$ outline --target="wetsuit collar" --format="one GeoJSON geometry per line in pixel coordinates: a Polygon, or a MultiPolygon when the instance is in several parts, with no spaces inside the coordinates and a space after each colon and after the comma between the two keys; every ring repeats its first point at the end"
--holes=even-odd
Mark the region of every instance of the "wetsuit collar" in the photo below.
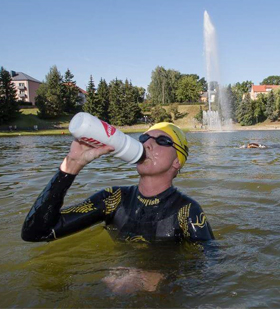
{"type": "Polygon", "coordinates": [[[140,193],[139,189],[137,185],[137,190],[139,195],[143,198],[148,200],[152,200],[156,198],[160,200],[164,199],[166,198],[174,192],[176,191],[176,188],[173,186],[170,187],[164,191],[158,194],[153,196],[147,197],[140,193]]]}

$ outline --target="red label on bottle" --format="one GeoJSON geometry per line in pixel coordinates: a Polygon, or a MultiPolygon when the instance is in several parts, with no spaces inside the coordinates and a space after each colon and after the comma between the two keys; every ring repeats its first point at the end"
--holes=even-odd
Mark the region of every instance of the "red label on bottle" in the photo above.
{"type": "Polygon", "coordinates": [[[92,146],[93,147],[98,148],[102,146],[104,146],[104,144],[92,138],[82,137],[79,139],[86,143],[92,146]]]}
{"type": "Polygon", "coordinates": [[[116,131],[116,128],[109,124],[101,120],[101,124],[102,123],[106,133],[108,137],[109,137],[113,136],[116,131]]]}

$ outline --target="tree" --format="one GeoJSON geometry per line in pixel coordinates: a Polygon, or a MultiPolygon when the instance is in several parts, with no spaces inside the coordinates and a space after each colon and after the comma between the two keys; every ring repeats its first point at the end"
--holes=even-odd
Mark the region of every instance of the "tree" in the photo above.
{"type": "Polygon", "coordinates": [[[178,102],[196,102],[199,100],[201,91],[202,91],[202,87],[200,83],[197,82],[196,78],[190,75],[186,75],[181,78],[178,83],[178,88],[176,92],[178,102]]]}
{"type": "Polygon", "coordinates": [[[151,117],[151,119],[153,123],[164,122],[171,122],[172,120],[172,118],[170,114],[168,114],[166,110],[160,105],[156,105],[156,106],[152,108],[151,117]]]}
{"type": "Polygon", "coordinates": [[[18,113],[19,109],[19,103],[17,99],[16,93],[16,89],[11,77],[8,71],[7,71],[2,67],[1,66],[0,73],[0,124],[5,123],[6,123],[12,119],[18,113]]]}
{"type": "Polygon", "coordinates": [[[163,67],[158,67],[152,72],[151,81],[148,87],[148,91],[153,105],[161,104],[162,105],[173,103],[176,101],[176,91],[179,79],[181,75],[178,71],[172,70],[167,70],[163,67]]]}
{"type": "Polygon", "coordinates": [[[241,83],[237,82],[234,86],[242,95],[248,92],[250,92],[251,88],[253,84],[253,82],[251,81],[245,81],[241,83]]]}
{"type": "Polygon", "coordinates": [[[124,84],[121,80],[115,79],[109,85],[109,102],[110,100],[109,109],[109,115],[110,123],[121,126],[124,125],[131,125],[137,122],[137,119],[142,115],[140,107],[136,99],[135,94],[135,87],[127,79],[124,84]]]}
{"type": "Polygon", "coordinates": [[[236,119],[235,114],[236,116],[237,104],[237,99],[236,95],[232,89],[231,85],[228,85],[226,89],[226,97],[228,105],[229,111],[229,118],[230,118],[235,121],[236,119]]]}
{"type": "Polygon", "coordinates": [[[238,106],[237,115],[237,119],[239,123],[243,126],[246,126],[254,124],[254,118],[251,99],[249,93],[246,93],[243,98],[240,105],[238,106]]]}
{"type": "Polygon", "coordinates": [[[168,99],[167,103],[170,104],[171,104],[177,101],[177,94],[176,94],[178,87],[178,83],[182,75],[181,74],[181,73],[175,70],[167,70],[168,84],[169,99],[168,99]]]}
{"type": "Polygon", "coordinates": [[[148,90],[150,94],[153,105],[161,104],[165,104],[166,100],[166,93],[167,75],[166,70],[162,67],[157,66],[153,73],[152,71],[151,82],[148,87],[148,90]]]}
{"type": "Polygon", "coordinates": [[[274,75],[273,76],[269,76],[263,80],[260,84],[263,85],[280,85],[280,76],[274,75]]]}
{"type": "Polygon", "coordinates": [[[102,119],[103,114],[100,112],[99,107],[99,100],[97,95],[95,86],[92,75],[90,75],[90,79],[87,88],[86,101],[84,105],[83,106],[83,111],[84,111],[93,115],[97,117],[102,119]]]}
{"type": "Polygon", "coordinates": [[[239,83],[239,82],[233,85],[231,88],[234,98],[235,101],[234,106],[235,112],[233,118],[239,122],[239,117],[238,115],[240,112],[244,107],[245,106],[242,106],[244,102],[242,102],[244,97],[246,93],[249,93],[253,84],[253,82],[251,81],[245,81],[241,83],[239,83]]]}
{"type": "Polygon", "coordinates": [[[114,124],[115,125],[122,125],[124,121],[124,117],[123,112],[124,109],[122,105],[123,88],[122,90],[123,82],[117,79],[117,78],[109,83],[109,103],[110,101],[109,108],[109,115],[110,123],[114,124]]]}
{"type": "Polygon", "coordinates": [[[106,81],[101,78],[100,82],[99,82],[97,90],[98,100],[98,106],[99,110],[98,113],[100,114],[100,118],[105,121],[109,122],[109,88],[106,82],[106,81]]]}
{"type": "Polygon", "coordinates": [[[136,123],[138,117],[140,116],[141,112],[139,105],[138,107],[137,99],[135,96],[135,90],[131,82],[130,82],[126,79],[124,84],[123,87],[123,91],[122,104],[124,108],[123,112],[126,116],[124,120],[124,124],[127,125],[131,125],[135,123],[136,123]]]}
{"type": "Polygon", "coordinates": [[[65,108],[64,109],[65,112],[72,112],[76,111],[77,107],[77,106],[80,102],[79,94],[79,90],[77,86],[76,85],[76,81],[73,80],[74,76],[68,68],[64,75],[63,86],[63,96],[65,108]]]}
{"type": "Polygon", "coordinates": [[[203,122],[203,111],[202,106],[200,106],[200,110],[199,111],[194,117],[201,125],[203,122]]]}
{"type": "Polygon", "coordinates": [[[123,86],[123,91],[122,102],[123,110],[122,112],[124,117],[123,118],[123,125],[131,125],[137,122],[137,119],[141,117],[141,110],[139,106],[135,97],[135,87],[133,87],[132,83],[127,80],[126,80],[123,86]]]}
{"type": "Polygon", "coordinates": [[[267,118],[273,121],[277,120],[278,116],[278,114],[276,110],[275,98],[274,93],[273,91],[270,91],[267,97],[266,112],[266,114],[267,118]]]}
{"type": "Polygon", "coordinates": [[[203,92],[207,92],[208,88],[207,82],[204,77],[200,79],[199,78],[198,82],[201,86],[203,92]]]}
{"type": "Polygon", "coordinates": [[[46,82],[41,84],[37,91],[37,95],[35,99],[36,104],[39,110],[38,116],[41,118],[52,118],[56,117],[61,116],[64,110],[63,89],[62,81],[62,77],[56,66],[50,67],[50,72],[46,76],[46,82]]]}
{"type": "Polygon", "coordinates": [[[145,94],[146,90],[142,87],[140,87],[134,86],[134,96],[135,102],[139,103],[143,103],[145,98],[145,94]]]}
{"type": "Polygon", "coordinates": [[[189,113],[185,112],[179,112],[178,108],[179,104],[177,103],[172,103],[171,105],[170,103],[169,111],[172,116],[173,114],[173,119],[176,120],[184,117],[189,113]]]}
{"type": "Polygon", "coordinates": [[[278,115],[278,119],[280,115],[280,88],[279,88],[275,90],[274,89],[275,99],[275,105],[276,111],[278,115]]]}
{"type": "Polygon", "coordinates": [[[264,121],[266,118],[266,110],[267,100],[267,96],[261,93],[261,94],[258,95],[256,100],[252,101],[253,107],[253,112],[255,120],[256,124],[257,123],[264,121]]]}

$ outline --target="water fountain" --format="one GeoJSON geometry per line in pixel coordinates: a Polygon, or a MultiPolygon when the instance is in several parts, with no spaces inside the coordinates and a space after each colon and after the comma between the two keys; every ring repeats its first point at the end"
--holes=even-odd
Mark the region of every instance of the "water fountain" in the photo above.
{"type": "Polygon", "coordinates": [[[208,85],[208,111],[203,111],[203,125],[207,127],[208,130],[232,130],[232,122],[230,118],[230,113],[225,89],[222,86],[219,67],[217,43],[216,31],[214,26],[211,21],[209,14],[204,10],[204,49],[206,64],[206,74],[208,85]],[[212,106],[214,102],[217,102],[221,115],[220,115],[218,110],[213,110],[212,106]]]}

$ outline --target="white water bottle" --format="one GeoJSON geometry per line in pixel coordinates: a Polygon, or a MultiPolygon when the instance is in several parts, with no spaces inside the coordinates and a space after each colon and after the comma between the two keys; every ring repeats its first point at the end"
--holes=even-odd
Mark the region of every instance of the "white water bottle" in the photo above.
{"type": "Polygon", "coordinates": [[[106,145],[113,146],[115,149],[111,154],[129,163],[135,163],[139,161],[142,157],[144,150],[142,144],[135,139],[125,134],[117,129],[113,126],[107,123],[88,113],[80,112],[71,119],[69,126],[69,130],[72,135],[77,139],[86,143],[93,147],[100,147],[106,145]]]}

